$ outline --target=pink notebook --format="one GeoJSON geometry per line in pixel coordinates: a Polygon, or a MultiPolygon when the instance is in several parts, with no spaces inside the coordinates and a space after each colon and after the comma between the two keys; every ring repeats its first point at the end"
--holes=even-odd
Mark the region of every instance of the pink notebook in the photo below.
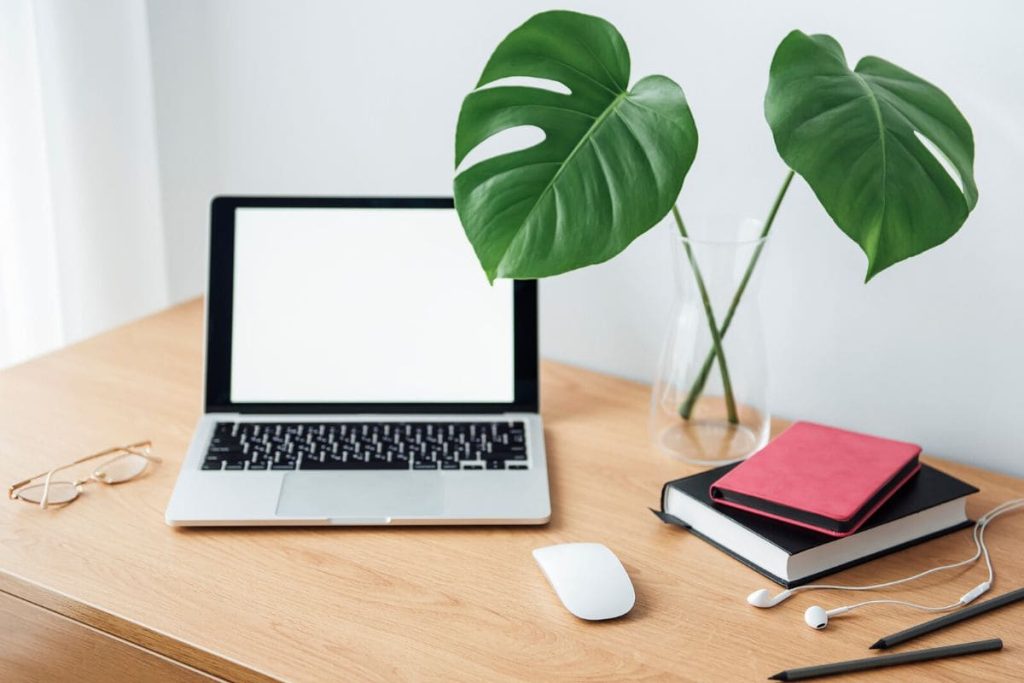
{"type": "Polygon", "coordinates": [[[918,472],[920,447],[914,444],[866,435],[807,422],[797,422],[761,450],[714,482],[710,488],[710,496],[716,502],[835,536],[845,536],[853,533],[905,483],[918,472]]]}

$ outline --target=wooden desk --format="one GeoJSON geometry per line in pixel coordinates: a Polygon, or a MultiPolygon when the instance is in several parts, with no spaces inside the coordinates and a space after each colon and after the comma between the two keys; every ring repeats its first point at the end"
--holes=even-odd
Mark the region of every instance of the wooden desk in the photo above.
{"type": "MultiPolygon", "coordinates": [[[[201,304],[192,302],[0,373],[0,484],[104,447],[149,437],[165,463],[153,475],[120,487],[89,486],[81,500],[64,509],[43,511],[15,500],[0,503],[0,680],[79,676],[85,680],[205,679],[207,675],[239,680],[505,680],[606,679],[759,680],[788,667],[863,656],[876,638],[922,620],[924,615],[898,608],[869,610],[837,620],[826,632],[811,631],[801,621],[806,606],[847,604],[849,594],[804,594],[769,612],[746,607],[744,596],[769,582],[691,535],[658,522],[646,508],[657,505],[661,483],[692,471],[653,452],[646,434],[648,387],[550,362],[543,366],[542,394],[554,505],[552,523],[540,528],[414,528],[174,530],[164,525],[163,513],[201,405],[201,304]],[[584,623],[561,607],[529,554],[534,547],[569,541],[603,541],[619,555],[635,583],[638,601],[631,615],[612,623],[584,623]]],[[[1000,635],[1007,642],[1004,652],[903,668],[898,680],[1006,680],[1024,670],[1024,605],[921,639],[925,647],[1000,635]]],[[[969,555],[972,549],[967,530],[844,573],[841,580],[862,583],[900,576],[969,555]]],[[[1024,513],[999,519],[988,532],[998,573],[997,594],[1024,584],[1024,513]]],[[[982,488],[969,507],[974,516],[1004,499],[1024,494],[1024,482],[973,468],[931,460],[982,488]]],[[[933,580],[899,595],[928,603],[947,603],[981,580],[981,567],[933,580]]]]}

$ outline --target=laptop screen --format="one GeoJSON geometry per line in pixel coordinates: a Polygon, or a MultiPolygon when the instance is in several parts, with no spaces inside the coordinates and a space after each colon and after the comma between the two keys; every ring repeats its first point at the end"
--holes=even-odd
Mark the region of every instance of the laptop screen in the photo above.
{"type": "Polygon", "coordinates": [[[243,207],[235,208],[230,361],[230,401],[234,403],[511,403],[515,398],[515,357],[513,284],[505,279],[489,285],[453,209],[409,208],[243,207]]]}

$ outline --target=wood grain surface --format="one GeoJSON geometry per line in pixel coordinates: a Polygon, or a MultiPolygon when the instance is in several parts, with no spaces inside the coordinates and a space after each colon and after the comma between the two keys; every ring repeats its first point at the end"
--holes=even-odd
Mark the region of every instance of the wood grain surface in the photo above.
{"type": "Polygon", "coordinates": [[[6,593],[0,593],[0,681],[75,681],[79,683],[106,683],[111,680],[111,671],[136,683],[201,683],[219,680],[98,630],[6,593]]]}
{"type": "MultiPolygon", "coordinates": [[[[900,608],[867,609],[836,619],[826,632],[804,626],[801,612],[812,603],[832,607],[851,602],[849,593],[805,593],[770,611],[758,611],[744,604],[750,590],[770,586],[765,579],[684,531],[659,523],[650,512],[665,481],[696,470],[656,454],[647,437],[648,386],[548,362],[542,365],[542,403],[551,475],[553,517],[546,527],[231,529],[175,530],[164,525],[163,512],[201,407],[202,305],[196,300],[0,373],[0,480],[5,484],[106,446],[148,438],[165,463],[146,478],[117,487],[90,486],[72,506],[44,511],[17,501],[0,501],[0,590],[215,676],[236,680],[342,681],[371,680],[631,680],[752,681],[791,667],[865,656],[875,639],[925,619],[926,615],[900,608]],[[579,621],[563,609],[531,558],[532,548],[569,541],[603,542],[619,555],[636,586],[637,605],[627,617],[603,624],[579,621]]],[[[926,637],[900,650],[1002,636],[1007,646],[1002,652],[899,669],[900,681],[1012,680],[1024,671],[1024,606],[1017,606],[926,637]]],[[[972,554],[967,530],[839,574],[839,581],[865,583],[891,579],[972,554]]],[[[999,575],[991,596],[1024,585],[1024,512],[1000,518],[987,531],[999,575]]],[[[968,506],[972,516],[1024,491],[1024,481],[930,458],[931,463],[982,488],[968,506]]],[[[976,568],[928,578],[896,594],[933,605],[950,602],[983,579],[983,569],[976,568]]],[[[848,676],[848,680],[893,680],[891,671],[848,676]]]]}

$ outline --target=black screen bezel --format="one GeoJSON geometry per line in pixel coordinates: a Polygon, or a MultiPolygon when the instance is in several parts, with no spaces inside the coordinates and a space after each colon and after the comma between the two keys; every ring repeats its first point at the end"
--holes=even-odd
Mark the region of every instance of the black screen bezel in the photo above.
{"type": "Polygon", "coordinates": [[[286,208],[332,208],[453,209],[454,201],[449,197],[286,197],[218,196],[211,201],[209,280],[207,307],[205,412],[262,413],[300,414],[305,413],[470,413],[537,412],[539,408],[537,310],[537,283],[532,280],[516,280],[513,287],[514,341],[514,401],[507,403],[310,403],[232,402],[230,396],[235,218],[235,209],[259,207],[286,208]]]}

